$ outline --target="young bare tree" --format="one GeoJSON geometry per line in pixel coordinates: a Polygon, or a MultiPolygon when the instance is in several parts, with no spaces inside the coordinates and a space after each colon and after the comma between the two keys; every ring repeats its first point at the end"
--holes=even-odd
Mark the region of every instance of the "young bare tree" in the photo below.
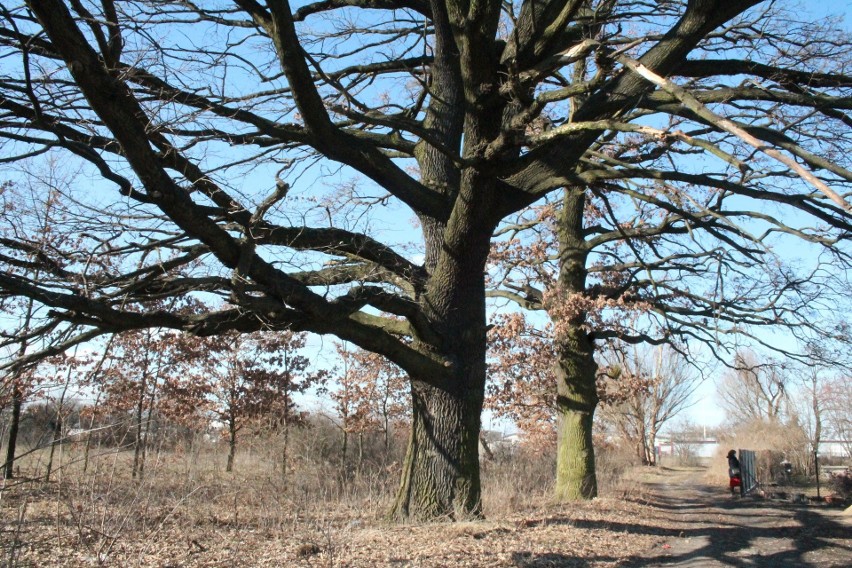
{"type": "MultiPolygon", "coordinates": [[[[108,413],[131,415],[134,433],[132,439],[134,454],[132,469],[132,478],[143,479],[145,463],[150,444],[156,434],[163,416],[163,396],[171,391],[171,407],[176,414],[180,409],[178,393],[186,394],[187,384],[180,390],[180,383],[193,382],[193,371],[207,355],[196,338],[183,336],[171,329],[153,328],[143,328],[118,334],[110,340],[111,345],[107,361],[97,376],[98,386],[104,394],[100,409],[108,413]]],[[[174,299],[160,306],[173,308],[178,312],[197,311],[198,307],[194,302],[174,299]]]]}
{"type": "Polygon", "coordinates": [[[379,433],[382,437],[386,458],[390,447],[391,427],[398,427],[408,422],[410,418],[409,386],[407,379],[398,367],[381,356],[339,342],[335,347],[341,363],[335,382],[338,387],[330,392],[336,416],[331,419],[342,432],[341,463],[345,479],[348,474],[348,451],[350,435],[357,435],[358,447],[357,469],[362,467],[364,455],[364,436],[369,433],[379,433]]]}
{"type": "Polygon", "coordinates": [[[733,365],[734,369],[726,374],[718,386],[718,395],[721,406],[725,411],[728,419],[733,425],[756,421],[779,423],[789,415],[789,393],[791,378],[787,366],[780,362],[767,358],[762,358],[752,352],[742,352],[737,354],[733,365]]]}
{"type": "Polygon", "coordinates": [[[286,477],[288,468],[290,431],[294,425],[303,424],[304,416],[293,397],[325,382],[327,375],[326,370],[312,370],[310,360],[303,353],[307,340],[307,333],[294,333],[286,330],[281,332],[259,334],[254,338],[260,356],[255,362],[253,372],[255,376],[252,380],[255,384],[268,391],[267,398],[271,403],[270,411],[267,417],[273,430],[281,435],[280,464],[281,475],[286,477]]]}
{"type": "Polygon", "coordinates": [[[656,439],[663,426],[679,416],[685,410],[695,403],[693,395],[702,381],[702,375],[675,351],[662,345],[651,349],[616,345],[602,351],[605,379],[599,382],[606,402],[602,407],[602,418],[612,423],[625,439],[631,441],[637,449],[637,455],[644,465],[656,465],[656,439]]]}
{"type": "MultiPolygon", "coordinates": [[[[1,381],[0,396],[11,408],[4,466],[4,479],[13,478],[19,428],[23,405],[34,389],[38,378],[34,364],[22,362],[29,353],[42,350],[53,341],[61,337],[63,332],[58,332],[54,323],[45,318],[43,306],[31,298],[0,295],[0,314],[4,322],[0,331],[0,352],[7,363],[1,381]]],[[[0,253],[8,275],[37,280],[41,277],[42,263],[50,257],[50,249],[64,245],[73,247],[77,241],[76,236],[63,234],[63,213],[57,206],[59,195],[56,187],[48,182],[40,183],[36,180],[23,187],[7,182],[0,184],[0,210],[6,221],[0,228],[0,243],[6,244],[22,238],[25,242],[16,257],[8,257],[0,253]],[[47,189],[43,195],[39,189],[47,189]]]]}
{"type": "Polygon", "coordinates": [[[824,381],[822,392],[823,412],[827,429],[831,436],[843,444],[847,455],[852,456],[852,379],[843,374],[838,374],[824,381]]]}
{"type": "Polygon", "coordinates": [[[391,427],[409,420],[409,391],[407,378],[396,365],[379,355],[358,349],[338,349],[338,353],[345,361],[347,379],[358,388],[353,390],[348,398],[355,408],[364,408],[365,414],[363,427],[359,429],[360,433],[372,430],[380,432],[385,450],[389,450],[391,427]]]}
{"type": "MultiPolygon", "coordinates": [[[[293,9],[286,0],[199,3],[32,0],[3,5],[0,42],[9,70],[0,85],[6,162],[33,162],[57,153],[85,163],[85,189],[71,196],[101,222],[83,237],[92,262],[67,263],[68,250],[55,251],[39,279],[1,274],[0,288],[50,307],[55,320],[105,332],[165,326],[202,335],[265,329],[328,333],[388,358],[404,370],[412,385],[413,435],[393,513],[398,517],[455,518],[481,514],[477,443],[486,372],[485,270],[492,235],[503,219],[564,188],[559,255],[562,259],[553,306],[560,355],[558,377],[562,437],[578,444],[559,461],[562,496],[594,495],[590,428],[596,402],[594,342],[574,299],[605,300],[609,289],[587,290],[589,245],[628,233],[652,249],[664,226],[686,235],[698,227],[715,230],[716,242],[704,242],[704,262],[735,272],[737,264],[716,262],[730,248],[755,256],[729,235],[747,231],[727,228],[744,207],[775,231],[801,235],[830,250],[850,230],[848,147],[848,38],[841,33],[823,33],[759,0],[676,0],[651,3],[635,0],[393,1],[383,3],[315,2],[293,9]],[[597,196],[612,219],[610,195],[624,196],[647,211],[652,224],[581,225],[587,201],[597,196]],[[387,204],[418,218],[423,266],[408,258],[374,212],[387,204]],[[199,291],[220,295],[222,308],[199,314],[136,308],[153,299],[199,291]],[[788,212],[773,216],[767,203],[788,212]],[[808,219],[790,227],[785,218],[808,219]]],[[[718,300],[692,304],[686,296],[681,312],[713,318],[718,300]]],[[[677,255],[623,264],[628,273],[654,264],[677,265],[677,255]]],[[[23,255],[23,242],[14,239],[6,256],[23,255]]]]}
{"type": "Polygon", "coordinates": [[[50,448],[45,469],[45,480],[49,481],[54,468],[54,460],[56,451],[63,441],[68,429],[67,418],[75,409],[76,405],[73,400],[73,395],[78,394],[81,383],[77,380],[86,373],[86,368],[92,364],[87,357],[78,356],[75,348],[75,353],[61,358],[54,356],[55,363],[52,370],[53,382],[46,397],[54,412],[53,416],[50,448]]]}
{"type": "MultiPolygon", "coordinates": [[[[4,395],[4,405],[8,402],[11,407],[10,420],[6,445],[6,454],[3,468],[4,472],[4,479],[12,479],[14,475],[14,467],[16,455],[18,435],[23,404],[29,390],[31,381],[31,373],[15,365],[9,374],[3,377],[4,395]]],[[[15,331],[21,336],[16,355],[22,357],[27,353],[28,341],[25,339],[29,336],[33,310],[33,302],[27,300],[21,328],[15,331]]]]}
{"type": "Polygon", "coordinates": [[[209,409],[215,420],[223,425],[227,434],[228,452],[225,472],[233,471],[238,442],[238,437],[247,424],[261,416],[269,414],[272,407],[271,392],[262,381],[266,375],[254,371],[261,365],[260,360],[264,354],[260,345],[252,340],[252,334],[226,334],[213,338],[206,338],[208,357],[193,372],[193,378],[205,384],[205,389],[209,394],[209,409]]]}

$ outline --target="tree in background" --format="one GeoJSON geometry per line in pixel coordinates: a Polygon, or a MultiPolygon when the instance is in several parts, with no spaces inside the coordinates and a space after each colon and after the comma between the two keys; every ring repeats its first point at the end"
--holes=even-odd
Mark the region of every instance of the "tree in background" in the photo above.
{"type": "Polygon", "coordinates": [[[282,476],[287,475],[290,430],[293,426],[303,423],[304,415],[299,410],[293,396],[323,384],[327,378],[327,372],[323,370],[312,370],[310,360],[300,352],[306,347],[307,333],[294,333],[284,329],[284,331],[255,334],[251,338],[255,343],[253,350],[258,357],[249,367],[252,383],[267,391],[264,396],[271,404],[266,417],[272,430],[279,433],[282,439],[280,469],[282,476]]]}
{"type": "MultiPolygon", "coordinates": [[[[4,377],[4,395],[3,408],[7,405],[11,406],[9,425],[6,444],[6,453],[4,463],[4,479],[12,479],[14,475],[14,464],[16,455],[18,435],[23,404],[28,394],[30,379],[30,373],[16,368],[8,377],[4,377]]],[[[25,352],[25,348],[22,343],[21,353],[25,352]]]]}
{"type": "MultiPolygon", "coordinates": [[[[17,383],[12,385],[10,396],[4,403],[10,403],[11,409],[4,430],[8,431],[5,468],[7,479],[11,479],[16,475],[13,470],[21,445],[25,446],[27,453],[40,448],[50,448],[44,478],[49,481],[52,470],[55,446],[60,441],[66,415],[70,412],[65,396],[70,385],[70,367],[62,357],[53,356],[31,365],[13,376],[17,383]],[[28,426],[27,422],[36,422],[28,426]]],[[[40,472],[31,475],[41,477],[40,472]]]]}
{"type": "Polygon", "coordinates": [[[852,456],[852,379],[843,374],[837,374],[825,380],[823,387],[823,411],[827,428],[833,438],[844,444],[847,455],[852,456]]]}
{"type": "Polygon", "coordinates": [[[336,351],[341,360],[341,370],[336,379],[337,389],[331,392],[335,412],[340,422],[339,427],[343,435],[342,451],[342,467],[346,472],[349,436],[355,433],[358,437],[358,451],[357,470],[361,468],[364,455],[364,435],[371,432],[379,432],[382,438],[386,458],[389,448],[392,429],[407,423],[410,417],[409,386],[407,378],[397,366],[381,356],[343,344],[336,344],[336,351]]]}
{"type": "Polygon", "coordinates": [[[172,330],[153,328],[144,328],[137,331],[124,332],[116,336],[112,342],[109,358],[98,378],[104,397],[100,404],[100,411],[109,414],[132,416],[134,457],[132,467],[132,478],[142,480],[144,476],[144,465],[149,446],[159,426],[163,393],[169,384],[176,385],[188,377],[200,358],[207,355],[192,345],[196,338],[184,337],[172,330]]]}
{"type": "MultiPolygon", "coordinates": [[[[842,148],[848,146],[848,118],[839,107],[827,113],[799,102],[788,106],[787,92],[816,94],[797,81],[807,79],[794,70],[803,61],[844,61],[832,40],[815,46],[811,34],[793,31],[795,17],[770,7],[726,24],[723,39],[715,35],[693,55],[704,51],[705,61],[690,58],[665,78],[622,50],[614,59],[659,87],[659,91],[634,100],[637,107],[605,125],[612,129],[585,157],[586,165],[561,196],[526,212],[502,227],[493,259],[502,272],[494,276],[492,296],[506,298],[527,309],[547,309],[558,350],[560,422],[557,492],[567,498],[592,496],[595,490],[591,423],[599,401],[595,388],[595,346],[610,338],[632,343],[669,344],[689,358],[707,348],[723,361],[742,343],[764,344],[763,329],[779,328],[807,343],[848,339],[847,327],[831,308],[846,297],[848,285],[832,271],[848,267],[844,230],[837,226],[787,192],[798,175],[844,211],[849,209],[839,194],[776,149],[785,149],[803,163],[823,169],[843,189],[851,177],[842,148]],[[770,85],[776,94],[755,95],[736,78],[741,73],[758,75],[753,84],[770,85]],[[761,47],[760,30],[765,24],[788,31],[779,43],[761,47]],[[741,59],[744,46],[766,57],[767,64],[741,59]],[[798,246],[814,252],[808,263],[786,254],[798,246]],[[653,127],[629,123],[631,117],[660,120],[653,127]],[[772,159],[784,166],[773,170],[772,159]],[[723,102],[722,91],[733,98],[723,102]]],[[[544,113],[534,137],[555,141],[601,125],[599,120],[578,124],[544,113]]],[[[823,86],[844,100],[850,83],[841,64],[823,86]]],[[[600,66],[579,55],[575,78],[602,75],[600,66]]],[[[579,92],[573,102],[584,110],[597,96],[579,92]]],[[[776,343],[779,354],[807,360],[810,350],[789,352],[776,343]]],[[[657,45],[640,56],[653,59],[657,45]]],[[[697,10],[701,2],[687,3],[697,10]]]]}
{"type": "Polygon", "coordinates": [[[800,393],[795,399],[793,407],[795,420],[802,427],[809,441],[809,452],[813,457],[814,471],[818,467],[816,462],[820,449],[820,445],[824,437],[825,412],[824,405],[825,401],[824,372],[815,365],[802,370],[804,371],[800,376],[800,393]]]}
{"type": "MultiPolygon", "coordinates": [[[[661,346],[651,349],[609,341],[599,351],[597,387],[602,407],[600,420],[622,438],[635,446],[638,459],[647,466],[655,464],[656,438],[663,425],[674,419],[695,402],[692,396],[703,378],[696,368],[689,364],[674,350],[661,346]]],[[[554,377],[554,363],[556,359],[552,337],[529,323],[521,312],[495,318],[489,344],[492,362],[485,406],[499,417],[512,420],[524,433],[524,443],[539,449],[552,449],[555,441],[558,413],[554,377]]]]}
{"type": "Polygon", "coordinates": [[[69,429],[68,419],[73,413],[79,415],[78,405],[74,402],[75,398],[81,394],[79,388],[84,382],[76,380],[79,376],[87,374],[95,364],[88,356],[78,356],[76,347],[73,355],[66,354],[50,358],[45,361],[52,364],[52,370],[53,384],[48,386],[46,394],[47,406],[51,406],[53,411],[53,418],[51,422],[51,435],[50,449],[46,466],[45,479],[49,481],[53,468],[55,453],[57,448],[63,441],[69,429]]]}
{"type": "Polygon", "coordinates": [[[737,354],[733,364],[733,369],[724,376],[718,390],[720,404],[725,411],[729,421],[734,425],[750,422],[780,422],[789,415],[789,390],[791,378],[785,364],[769,358],[760,358],[756,353],[743,351],[737,354]]]}
{"type": "Polygon", "coordinates": [[[273,403],[268,398],[270,390],[254,380],[263,378],[263,374],[252,371],[260,363],[261,353],[255,352],[260,346],[251,340],[251,335],[227,334],[206,340],[208,356],[194,372],[200,384],[205,384],[205,390],[209,391],[209,409],[215,422],[223,423],[229,449],[226,465],[226,472],[233,471],[237,447],[238,435],[247,424],[270,411],[273,403]]]}
{"type": "Polygon", "coordinates": [[[366,387],[362,392],[366,399],[369,414],[374,425],[373,429],[380,433],[385,451],[389,449],[392,430],[408,424],[410,420],[410,390],[407,377],[400,368],[380,355],[357,349],[350,351],[344,351],[342,355],[349,358],[348,365],[351,375],[357,382],[366,387]]]}
{"type": "Polygon", "coordinates": [[[546,329],[542,332],[532,325],[522,313],[495,316],[489,335],[489,382],[487,386],[485,407],[497,417],[511,420],[524,434],[523,443],[537,451],[552,451],[556,441],[556,395],[553,368],[555,360],[554,344],[546,329]]]}
{"type": "Polygon", "coordinates": [[[177,337],[177,352],[184,360],[182,373],[168,373],[160,386],[156,401],[157,431],[157,438],[161,446],[166,444],[173,448],[182,443],[187,449],[195,446],[199,434],[208,434],[211,430],[212,409],[213,403],[211,391],[220,379],[221,375],[211,375],[199,370],[207,368],[208,361],[221,362],[224,355],[217,350],[218,338],[200,338],[189,335],[182,334],[177,337]]]}
{"type": "MultiPolygon", "coordinates": [[[[633,195],[628,201],[613,192],[590,197],[575,224],[575,245],[581,249],[584,265],[571,265],[589,281],[582,293],[573,293],[569,302],[559,290],[559,274],[566,269],[559,252],[565,229],[563,204],[546,205],[530,211],[502,229],[505,238],[494,246],[491,296],[508,300],[526,309],[548,311],[550,327],[537,333],[551,335],[556,344],[585,335],[591,355],[611,343],[666,345],[690,361],[702,356],[703,349],[724,361],[725,354],[742,342],[763,342],[761,329],[782,328],[795,335],[844,343],[843,324],[830,315],[821,320],[814,310],[842,300],[843,284],[835,280],[827,266],[798,274],[745,228],[760,217],[760,212],[736,211],[737,220],[726,219],[726,228],[690,224],[680,203],[663,207],[656,198],[651,205],[633,195]],[[739,247],[727,246],[733,241],[741,243],[739,247]]],[[[600,391],[590,391],[600,372],[595,361],[577,353],[571,355],[563,349],[555,365],[581,368],[585,387],[573,394],[586,400],[579,406],[563,396],[560,424],[583,428],[561,435],[558,451],[558,490],[562,495],[592,494],[595,490],[591,425],[586,423],[600,402],[600,391]]],[[[611,392],[647,391],[648,385],[629,372],[609,373],[611,392]],[[624,383],[620,388],[613,384],[616,377],[624,383]]],[[[779,347],[779,354],[802,361],[810,359],[812,350],[786,351],[779,347]]],[[[683,198],[671,188],[667,198],[683,198]]],[[[661,190],[648,188],[657,196],[661,190]]],[[[717,206],[707,204],[708,212],[717,206]]]]}
{"type": "Polygon", "coordinates": [[[693,396],[702,379],[701,373],[675,351],[664,346],[641,349],[635,346],[615,345],[601,352],[606,371],[601,382],[602,399],[606,401],[602,408],[603,419],[612,423],[625,439],[632,442],[642,463],[646,465],[656,465],[656,439],[663,426],[677,417],[696,402],[693,396]]]}
{"type": "MultiPolygon", "coordinates": [[[[46,265],[55,270],[62,270],[51,261],[52,251],[67,247],[73,248],[79,245],[79,237],[68,230],[68,217],[59,205],[61,181],[49,176],[43,179],[30,179],[25,187],[8,182],[0,183],[0,211],[5,221],[0,227],[0,245],[5,246],[14,242],[19,255],[8,256],[0,252],[0,260],[4,263],[7,276],[39,280],[46,265]]],[[[47,317],[42,308],[34,299],[0,294],[0,313],[6,321],[0,330],[0,351],[7,362],[0,386],[0,406],[10,405],[11,409],[4,465],[4,479],[13,478],[21,415],[24,403],[38,387],[38,382],[48,379],[37,371],[38,359],[26,363],[25,358],[34,352],[42,352],[54,342],[61,342],[72,330],[59,328],[47,317]]],[[[49,464],[47,476],[51,475],[49,464]]]]}
{"type": "Polygon", "coordinates": [[[47,447],[44,473],[30,472],[31,476],[49,481],[54,470],[56,453],[67,440],[67,433],[79,422],[80,410],[79,400],[86,382],[83,378],[93,371],[96,362],[87,354],[79,355],[75,353],[65,353],[44,358],[36,364],[30,364],[20,376],[27,388],[23,401],[27,403],[17,410],[17,417],[13,406],[7,422],[4,415],[4,430],[10,430],[8,453],[10,468],[14,466],[13,454],[22,442],[26,447],[27,453],[47,447]]]}
{"type": "Polygon", "coordinates": [[[368,429],[370,424],[369,415],[368,397],[361,395],[364,389],[355,378],[355,375],[350,367],[350,359],[344,355],[350,347],[346,343],[335,345],[336,351],[341,360],[341,368],[335,369],[334,384],[338,387],[330,393],[333,404],[334,417],[330,418],[341,434],[341,440],[340,470],[341,479],[346,480],[348,476],[348,454],[350,433],[357,433],[368,429]]]}
{"type": "MultiPolygon", "coordinates": [[[[721,294],[669,294],[653,339],[669,338],[683,318],[717,320],[735,327],[755,314],[737,312],[740,297],[762,296],[775,306],[771,319],[791,317],[798,305],[780,303],[774,287],[760,290],[737,257],[759,264],[753,244],[765,230],[803,237],[824,248],[827,259],[848,234],[852,217],[842,196],[850,180],[848,142],[848,37],[803,23],[758,0],[693,0],[650,3],[630,0],[588,0],[448,2],[310,3],[294,10],[283,0],[235,0],[234,4],[76,2],[42,0],[3,5],[0,44],[9,67],[0,97],[7,162],[40,162],[56,155],[82,163],[84,187],[67,197],[99,221],[76,248],[53,251],[39,279],[0,274],[0,288],[49,307],[56,326],[74,324],[101,333],[168,327],[201,335],[286,329],[332,335],[393,360],[411,380],[413,433],[393,514],[405,518],[461,518],[481,514],[478,439],[486,378],[485,270],[492,236],[502,220],[553,194],[561,193],[558,282],[548,300],[556,338],[560,445],[557,489],[562,498],[586,498],[595,494],[591,426],[596,405],[593,315],[612,305],[646,301],[642,292],[661,289],[658,269],[730,275],[721,294]],[[625,239],[640,258],[613,258],[616,265],[643,282],[636,293],[587,281],[592,247],[625,239]],[[386,204],[416,218],[422,231],[422,267],[408,259],[394,234],[378,231],[386,204]],[[199,292],[217,295],[222,303],[202,315],[146,307],[153,300],[199,292]],[[679,253],[662,246],[671,230],[684,237],[704,230],[712,236],[694,241],[698,260],[682,266],[679,253]],[[619,214],[621,201],[640,208],[642,223],[632,224],[619,214]],[[582,223],[589,202],[599,200],[602,222],[582,223]],[[354,177],[354,183],[321,183],[328,171],[354,177]],[[67,263],[67,257],[88,250],[92,262],[67,263]],[[741,211],[765,224],[752,233],[741,211]]],[[[846,266],[843,254],[831,259],[833,275],[846,266]]],[[[24,255],[20,240],[13,241],[8,257],[24,255]]],[[[819,305],[805,280],[801,297],[819,305]]]]}
{"type": "Polygon", "coordinates": [[[795,367],[792,373],[795,377],[797,390],[791,395],[793,419],[805,434],[809,445],[807,458],[808,472],[815,472],[817,456],[822,454],[821,443],[829,440],[840,445],[845,451],[847,456],[852,456],[852,440],[849,425],[852,420],[852,409],[849,405],[851,393],[848,380],[845,376],[846,368],[843,354],[836,354],[836,365],[830,366],[812,364],[795,367]]]}
{"type": "Polygon", "coordinates": [[[812,446],[822,435],[819,401],[808,386],[815,377],[810,373],[821,364],[818,359],[800,364],[793,360],[780,360],[752,351],[740,351],[717,387],[717,397],[726,414],[727,438],[738,447],[765,451],[763,467],[778,470],[780,462],[785,459],[792,463],[794,470],[803,472],[812,469],[813,461],[812,446]],[[817,417],[812,414],[816,403],[817,417]],[[798,384],[801,377],[804,384],[798,384]]]}
{"type": "Polygon", "coordinates": [[[697,424],[687,418],[682,418],[677,420],[666,429],[671,442],[672,455],[679,465],[695,465],[697,459],[700,455],[701,447],[701,442],[706,439],[707,431],[706,427],[697,424]]]}

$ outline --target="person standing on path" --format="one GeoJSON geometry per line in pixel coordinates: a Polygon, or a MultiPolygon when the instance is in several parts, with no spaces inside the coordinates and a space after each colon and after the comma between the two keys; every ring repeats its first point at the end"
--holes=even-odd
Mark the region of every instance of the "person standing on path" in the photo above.
{"type": "Polygon", "coordinates": [[[735,492],[736,488],[741,487],[742,482],[741,479],[741,474],[740,463],[736,455],[736,451],[732,449],[727,454],[729,477],[729,483],[731,495],[735,497],[735,492]]]}

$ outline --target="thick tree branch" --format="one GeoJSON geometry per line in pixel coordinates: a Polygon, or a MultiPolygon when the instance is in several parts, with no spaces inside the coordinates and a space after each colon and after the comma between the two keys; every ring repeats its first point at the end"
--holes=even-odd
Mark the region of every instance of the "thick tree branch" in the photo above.
{"type": "Polygon", "coordinates": [[[836,192],[811,172],[805,169],[792,159],[773,148],[765,144],[729,120],[714,113],[684,89],[671,81],[655,73],[640,63],[625,56],[620,56],[619,60],[635,72],[674,96],[693,112],[724,130],[736,136],[756,149],[784,164],[846,211],[852,212],[852,206],[836,192]]]}

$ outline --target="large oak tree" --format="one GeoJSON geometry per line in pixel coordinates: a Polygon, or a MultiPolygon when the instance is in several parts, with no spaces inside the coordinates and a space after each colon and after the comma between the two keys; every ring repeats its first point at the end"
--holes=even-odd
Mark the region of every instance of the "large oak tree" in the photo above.
{"type": "MultiPolygon", "coordinates": [[[[283,329],[333,335],[390,359],[410,377],[413,411],[411,441],[394,510],[399,517],[438,518],[480,514],[480,487],[477,445],[485,381],[485,273],[491,238],[501,220],[567,186],[564,225],[578,228],[588,193],[611,179],[654,177],[712,187],[723,193],[778,203],[809,214],[832,239],[848,230],[850,215],[838,182],[852,179],[847,169],[819,154],[840,153],[845,137],[827,140],[822,152],[798,144],[797,122],[775,129],[775,107],[801,108],[831,125],[849,126],[848,78],[827,57],[775,57],[783,44],[805,46],[797,31],[762,29],[758,0],[621,1],[617,0],[527,0],[516,5],[502,1],[332,0],[291,6],[284,0],[225,2],[34,0],[2,7],[0,109],[6,160],[25,166],[47,159],[75,157],[86,164],[69,199],[79,216],[85,245],[33,257],[31,244],[22,239],[4,242],[5,257],[39,263],[39,280],[3,272],[0,289],[52,308],[51,317],[89,334],[165,326],[201,335],[283,329]],[[752,177],[731,183],[728,167],[703,171],[687,165],[658,169],[613,167],[607,146],[634,128],[655,128],[661,137],[675,137],[739,170],[751,156],[734,157],[743,134],[708,111],[708,103],[735,121],[741,107],[765,114],[767,120],[744,133],[808,177],[816,192],[792,182],[777,187],[752,177]],[[408,208],[422,227],[422,266],[370,230],[369,209],[385,202],[408,208]],[[150,308],[154,300],[200,292],[221,296],[223,308],[195,316],[150,308]],[[338,168],[355,178],[356,190],[324,193],[319,175],[338,168]],[[703,126],[683,134],[668,117],[686,117],[703,126]],[[686,97],[675,84],[654,81],[671,77],[693,92],[686,97]],[[300,209],[310,196],[315,209],[300,209]]],[[[580,324],[561,337],[560,398],[578,408],[582,426],[588,373],[594,376],[592,338],[580,324]]],[[[563,237],[562,291],[583,294],[586,259],[574,228],[563,237]]],[[[701,209],[688,222],[707,222],[715,213],[701,209]]],[[[661,144],[659,159],[680,154],[661,144]]],[[[784,177],[766,163],[757,168],[784,177]]]]}

